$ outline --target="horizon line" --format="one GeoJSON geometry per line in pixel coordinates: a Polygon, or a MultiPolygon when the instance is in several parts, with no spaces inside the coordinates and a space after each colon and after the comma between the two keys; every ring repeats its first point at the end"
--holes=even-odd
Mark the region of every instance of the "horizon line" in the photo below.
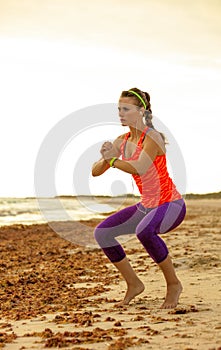
{"type": "MultiPolygon", "coordinates": [[[[53,196],[25,196],[19,197],[21,196],[16,197],[8,196],[0,196],[0,199],[5,199],[9,198],[14,199],[28,199],[47,198],[51,198],[49,199],[56,198],[70,198],[87,197],[91,197],[110,198],[118,198],[122,197],[139,198],[140,196],[139,194],[127,193],[123,194],[115,195],[108,195],[92,194],[88,194],[74,195],[64,194],[53,196]]],[[[181,193],[182,197],[193,197],[195,196],[200,197],[207,196],[211,197],[212,196],[221,198],[221,191],[217,192],[195,193],[193,192],[182,194],[181,193]]]]}

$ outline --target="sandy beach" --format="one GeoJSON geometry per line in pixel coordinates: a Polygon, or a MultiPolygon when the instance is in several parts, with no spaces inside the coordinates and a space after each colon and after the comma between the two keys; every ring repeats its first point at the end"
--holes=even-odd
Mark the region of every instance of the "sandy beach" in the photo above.
{"type": "MultiPolygon", "coordinates": [[[[185,350],[221,350],[221,199],[205,199],[201,200],[187,200],[187,213],[185,221],[175,230],[163,236],[171,255],[184,288],[179,304],[174,310],[160,310],[166,292],[164,279],[158,267],[148,256],[135,236],[123,244],[131,263],[146,286],[145,291],[133,300],[129,306],[118,308],[114,304],[123,298],[125,290],[125,284],[121,277],[100,249],[78,245],[61,238],[47,224],[31,225],[14,225],[0,228],[0,346],[7,350],[55,349],[90,350],[158,349],[185,350]]],[[[93,241],[93,227],[100,221],[95,219],[84,222],[84,232],[81,231],[82,223],[76,222],[71,224],[78,236],[87,235],[89,241],[93,241]]]]}

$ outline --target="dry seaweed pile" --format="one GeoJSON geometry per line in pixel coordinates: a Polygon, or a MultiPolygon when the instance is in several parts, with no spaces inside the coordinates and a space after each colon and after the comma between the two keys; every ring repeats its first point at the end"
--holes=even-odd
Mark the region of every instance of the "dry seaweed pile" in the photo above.
{"type": "Polygon", "coordinates": [[[96,254],[92,251],[82,247],[76,246],[62,239],[53,232],[47,224],[30,226],[18,225],[1,228],[0,233],[0,317],[17,320],[31,318],[41,314],[52,312],[65,311],[72,308],[82,309],[89,302],[88,298],[109,289],[103,285],[108,284],[110,277],[105,264],[107,261],[98,249],[96,254]],[[95,287],[87,288],[75,288],[75,283],[80,281],[83,282],[88,282],[92,281],[97,283],[95,287]]]}
{"type": "MultiPolygon", "coordinates": [[[[126,329],[121,329],[113,328],[106,330],[98,327],[90,331],[86,330],[73,332],[67,331],[62,333],[60,332],[54,332],[50,329],[46,329],[42,332],[35,332],[30,334],[26,334],[25,336],[40,337],[44,339],[39,343],[43,343],[45,348],[49,348],[56,347],[58,348],[67,347],[71,345],[77,345],[84,344],[105,342],[107,344],[111,342],[107,349],[110,350],[123,350],[135,345],[139,346],[140,344],[149,343],[149,341],[145,339],[134,336],[130,337],[124,337],[127,333],[126,329]],[[119,337],[116,340],[115,337],[119,337]]],[[[85,348],[75,347],[74,349],[87,349],[85,348]]]]}
{"type": "MultiPolygon", "coordinates": [[[[0,249],[1,253],[0,264],[0,317],[10,321],[27,320],[44,314],[55,313],[52,323],[57,324],[70,324],[70,329],[77,327],[77,331],[55,331],[47,328],[43,331],[24,334],[23,337],[36,337],[35,344],[45,348],[61,348],[74,346],[74,349],[88,349],[81,345],[104,343],[107,350],[122,350],[132,346],[138,346],[149,342],[148,339],[132,335],[127,328],[123,327],[121,322],[109,316],[103,321],[109,325],[108,330],[96,325],[103,315],[84,310],[89,307],[95,307],[102,303],[115,303],[117,300],[99,296],[99,294],[109,290],[109,286],[118,275],[110,271],[105,264],[109,262],[98,248],[93,250],[77,246],[63,239],[53,232],[47,224],[29,226],[17,225],[0,228],[0,249]],[[75,287],[80,283],[86,283],[87,287],[75,287]],[[90,329],[78,330],[79,326],[90,329]]],[[[7,328],[11,333],[4,332],[0,333],[0,343],[2,347],[7,343],[15,341],[17,337],[11,324],[6,322],[1,324],[1,328],[7,328]]],[[[152,336],[159,333],[148,326],[141,331],[146,335],[152,336]]],[[[137,249],[132,249],[133,254],[137,249]]],[[[94,226],[95,222],[89,223],[94,226]]],[[[144,319],[140,316],[139,320],[144,319]]]]}

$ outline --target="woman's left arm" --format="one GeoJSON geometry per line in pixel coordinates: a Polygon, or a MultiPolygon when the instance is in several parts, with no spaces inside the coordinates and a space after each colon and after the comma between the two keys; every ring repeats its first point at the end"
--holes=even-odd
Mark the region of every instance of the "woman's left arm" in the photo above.
{"type": "MultiPolygon", "coordinates": [[[[139,157],[137,160],[127,160],[129,161],[117,159],[114,163],[114,167],[127,173],[138,175],[142,175],[146,172],[153,162],[158,154],[159,150],[159,147],[157,143],[152,137],[148,136],[146,136],[143,144],[143,148],[139,157]]],[[[107,156],[105,157],[107,162],[109,163],[111,159],[107,153],[107,156]],[[108,160],[107,158],[108,155],[108,160]]]]}

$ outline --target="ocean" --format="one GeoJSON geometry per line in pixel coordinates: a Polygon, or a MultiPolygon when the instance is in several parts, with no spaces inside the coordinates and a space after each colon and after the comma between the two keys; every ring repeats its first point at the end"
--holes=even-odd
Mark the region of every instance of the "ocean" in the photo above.
{"type": "MultiPolygon", "coordinates": [[[[108,215],[122,208],[131,203],[131,199],[126,196],[119,196],[121,197],[84,196],[72,197],[66,196],[50,198],[0,198],[0,226],[19,224],[33,224],[44,223],[52,221],[68,221],[72,220],[76,221],[80,220],[101,219],[105,218],[108,215]]],[[[134,202],[133,198],[132,202],[134,202]]]]}

